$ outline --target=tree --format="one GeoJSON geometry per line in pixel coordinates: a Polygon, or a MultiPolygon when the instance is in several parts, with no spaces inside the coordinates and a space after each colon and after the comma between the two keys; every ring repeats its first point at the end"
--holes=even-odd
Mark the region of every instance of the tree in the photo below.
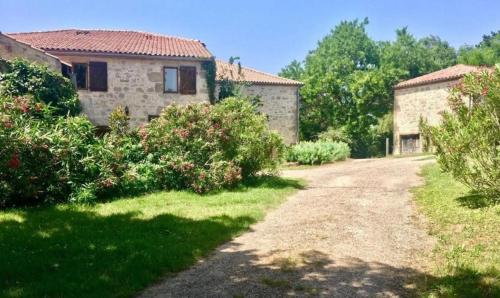
{"type": "Polygon", "coordinates": [[[401,70],[407,73],[402,77],[408,79],[448,67],[456,63],[456,55],[455,51],[447,42],[443,41],[437,36],[430,36],[417,40],[413,35],[408,32],[407,27],[396,30],[397,37],[395,43],[381,43],[381,64],[390,66],[401,70]]]}
{"type": "Polygon", "coordinates": [[[356,107],[349,89],[350,77],[354,71],[374,68],[378,63],[378,53],[376,43],[369,38],[365,30],[368,21],[365,19],[362,23],[357,20],[348,22],[344,21],[337,26],[319,43],[317,48],[309,53],[306,58],[304,75],[303,80],[305,84],[301,92],[302,98],[301,123],[301,136],[305,139],[314,139],[318,134],[331,126],[338,127],[342,126],[353,118],[358,116],[355,111],[356,107]]]}
{"type": "Polygon", "coordinates": [[[458,61],[460,63],[472,65],[481,65],[492,66],[500,62],[500,31],[490,33],[489,35],[484,35],[482,41],[475,46],[466,45],[461,47],[459,50],[458,61]]]}
{"type": "Polygon", "coordinates": [[[290,64],[281,69],[281,70],[278,74],[279,76],[295,80],[301,80],[302,75],[303,77],[304,69],[302,63],[296,60],[293,60],[290,64]]]}
{"type": "Polygon", "coordinates": [[[431,72],[445,68],[456,64],[457,58],[457,54],[455,49],[447,42],[442,40],[437,36],[431,35],[431,36],[423,38],[419,40],[419,44],[424,48],[425,57],[428,61],[428,67],[424,72],[431,72]]]}

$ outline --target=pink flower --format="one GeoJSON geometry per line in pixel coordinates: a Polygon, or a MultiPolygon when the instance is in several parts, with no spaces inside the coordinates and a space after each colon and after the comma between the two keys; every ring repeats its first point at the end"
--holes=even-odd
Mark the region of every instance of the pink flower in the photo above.
{"type": "Polygon", "coordinates": [[[10,160],[8,161],[7,166],[12,169],[16,169],[20,167],[21,163],[19,157],[17,153],[13,153],[10,160]]]}

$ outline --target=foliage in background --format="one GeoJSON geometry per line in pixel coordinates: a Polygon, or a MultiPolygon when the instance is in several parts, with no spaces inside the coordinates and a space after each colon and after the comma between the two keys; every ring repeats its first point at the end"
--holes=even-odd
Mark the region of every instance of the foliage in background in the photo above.
{"type": "Polygon", "coordinates": [[[435,36],[431,36],[418,40],[404,28],[396,31],[397,39],[393,42],[375,42],[366,34],[367,18],[363,21],[343,21],[318,43],[318,47],[310,52],[303,63],[295,61],[282,69],[280,75],[294,79],[299,79],[305,84],[301,91],[300,136],[302,140],[316,140],[323,131],[342,129],[349,136],[353,156],[358,157],[381,155],[385,150],[385,137],[392,134],[392,130],[380,133],[376,126],[392,112],[393,94],[393,86],[400,80],[410,78],[453,65],[456,61],[456,51],[446,42],[435,36]]]}
{"type": "Polygon", "coordinates": [[[500,201],[500,66],[497,65],[494,71],[466,75],[463,81],[452,90],[449,100],[452,112],[444,112],[442,124],[434,127],[424,124],[422,126],[424,134],[429,137],[436,150],[438,161],[442,169],[452,174],[454,178],[470,187],[476,192],[487,195],[500,201]]]}
{"type": "Polygon", "coordinates": [[[58,73],[49,69],[45,65],[29,62],[26,60],[17,58],[11,61],[4,60],[1,62],[6,70],[0,74],[0,96],[4,97],[8,96],[13,97],[17,96],[30,95],[38,102],[42,102],[49,105],[54,108],[54,112],[58,115],[77,115],[80,111],[80,106],[77,93],[70,80],[58,73]]]}
{"type": "Polygon", "coordinates": [[[492,66],[500,62],[500,30],[484,36],[481,42],[475,46],[471,46],[467,45],[462,47],[459,49],[458,60],[459,63],[474,65],[481,65],[492,66]]]}
{"type": "Polygon", "coordinates": [[[305,141],[292,146],[288,151],[287,156],[287,161],[292,162],[296,162],[299,164],[305,164],[310,165],[327,163],[347,159],[350,155],[350,150],[348,145],[342,142],[320,141],[313,142],[305,141]]]}
{"type": "Polygon", "coordinates": [[[278,74],[279,76],[295,80],[300,81],[304,73],[304,70],[303,65],[300,61],[294,60],[292,62],[283,68],[281,70],[278,74]]]}

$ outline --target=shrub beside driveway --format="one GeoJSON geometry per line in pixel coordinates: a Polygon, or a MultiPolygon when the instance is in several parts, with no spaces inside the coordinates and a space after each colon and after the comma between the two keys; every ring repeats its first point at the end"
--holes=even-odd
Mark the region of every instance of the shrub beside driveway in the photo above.
{"type": "Polygon", "coordinates": [[[500,205],[495,205],[484,197],[471,195],[467,188],[452,179],[450,175],[442,173],[436,165],[424,167],[423,174],[426,181],[425,185],[415,190],[416,200],[421,209],[428,219],[430,226],[430,233],[439,240],[430,259],[434,277],[427,279],[425,296],[436,297],[500,297],[500,228],[500,205]]]}

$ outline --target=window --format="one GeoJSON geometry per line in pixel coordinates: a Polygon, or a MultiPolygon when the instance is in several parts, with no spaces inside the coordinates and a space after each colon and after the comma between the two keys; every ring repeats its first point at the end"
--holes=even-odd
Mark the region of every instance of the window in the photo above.
{"type": "Polygon", "coordinates": [[[76,84],[77,89],[87,89],[87,68],[88,68],[86,63],[77,63],[73,64],[73,72],[75,76],[76,84]]]}
{"type": "Polygon", "coordinates": [[[178,91],[178,72],[177,68],[165,67],[164,70],[164,92],[169,93],[177,93],[178,91]]]}
{"type": "Polygon", "coordinates": [[[90,62],[89,65],[89,90],[92,91],[102,91],[106,92],[108,90],[107,81],[107,63],[105,62],[90,62]]]}
{"type": "Polygon", "coordinates": [[[159,118],[159,115],[148,115],[148,122],[150,122],[154,119],[159,118]]]}
{"type": "Polygon", "coordinates": [[[107,62],[90,62],[88,63],[77,63],[73,64],[73,71],[74,79],[77,89],[87,89],[91,91],[108,91],[107,62]]]}
{"type": "Polygon", "coordinates": [[[183,94],[196,94],[196,67],[192,67],[182,66],[184,67],[180,67],[180,93],[183,94]]]}

